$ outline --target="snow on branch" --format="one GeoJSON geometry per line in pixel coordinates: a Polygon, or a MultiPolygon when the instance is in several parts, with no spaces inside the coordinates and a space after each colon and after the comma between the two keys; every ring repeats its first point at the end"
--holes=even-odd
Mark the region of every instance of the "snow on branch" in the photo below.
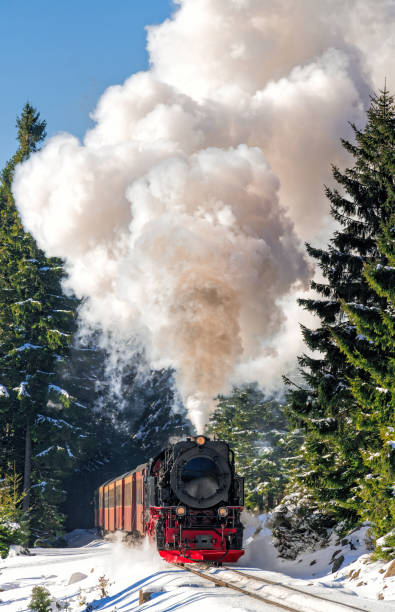
{"type": "Polygon", "coordinates": [[[65,426],[73,430],[80,429],[80,428],[74,426],[66,421],[62,419],[56,419],[45,415],[39,414],[38,414],[36,419],[36,423],[48,422],[51,423],[60,429],[64,426],[65,426]]]}
{"type": "Polygon", "coordinates": [[[9,396],[9,394],[7,388],[5,386],[0,384],[0,397],[3,397],[8,398],[9,396]]]}
{"type": "Polygon", "coordinates": [[[70,394],[64,389],[58,386],[53,384],[49,384],[48,386],[48,390],[51,391],[53,391],[65,397],[70,398],[70,394]]]}
{"type": "Polygon", "coordinates": [[[17,391],[17,396],[20,400],[23,397],[30,397],[30,395],[26,388],[28,384],[28,382],[26,381],[22,381],[19,386],[14,388],[15,389],[12,390],[17,391]]]}

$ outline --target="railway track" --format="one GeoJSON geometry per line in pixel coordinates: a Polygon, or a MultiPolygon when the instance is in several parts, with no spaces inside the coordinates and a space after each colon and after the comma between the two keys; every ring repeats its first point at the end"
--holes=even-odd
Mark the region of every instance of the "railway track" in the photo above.
{"type": "Polygon", "coordinates": [[[338,605],[342,605],[344,607],[348,610],[354,610],[354,612],[365,612],[365,608],[361,608],[357,606],[353,606],[352,604],[340,604],[334,601],[313,593],[307,593],[301,589],[288,585],[265,578],[254,576],[245,572],[240,571],[233,568],[226,568],[239,575],[265,584],[284,587],[289,590],[306,595],[306,594],[310,597],[315,598],[321,601],[326,601],[330,603],[334,603],[338,605]]]}
{"type": "MultiPolygon", "coordinates": [[[[320,596],[316,594],[306,592],[301,589],[268,579],[254,576],[245,572],[228,567],[218,568],[202,565],[190,567],[190,564],[184,564],[183,569],[188,571],[219,586],[231,589],[269,605],[290,612],[366,612],[370,610],[366,607],[360,607],[350,604],[337,602],[320,596]]],[[[172,564],[179,568],[179,564],[172,564]]]]}

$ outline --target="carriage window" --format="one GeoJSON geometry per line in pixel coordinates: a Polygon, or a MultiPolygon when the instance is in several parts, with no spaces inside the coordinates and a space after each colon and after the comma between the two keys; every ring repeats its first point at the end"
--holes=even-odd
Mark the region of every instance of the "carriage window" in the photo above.
{"type": "Polygon", "coordinates": [[[117,485],[116,490],[116,504],[117,506],[121,506],[122,501],[121,498],[121,485],[117,485]]]}
{"type": "Polygon", "coordinates": [[[99,509],[102,509],[103,505],[103,493],[100,489],[98,493],[99,503],[99,509]]]}

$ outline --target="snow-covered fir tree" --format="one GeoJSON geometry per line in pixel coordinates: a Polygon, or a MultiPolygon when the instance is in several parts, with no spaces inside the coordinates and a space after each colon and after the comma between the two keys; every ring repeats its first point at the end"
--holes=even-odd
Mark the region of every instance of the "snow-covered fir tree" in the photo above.
{"type": "Polygon", "coordinates": [[[12,194],[12,181],[17,164],[27,159],[45,137],[45,122],[28,102],[17,120],[19,148],[1,173],[0,202],[0,385],[1,468],[3,472],[15,463],[18,472],[23,474],[24,511],[29,514],[32,536],[54,536],[61,526],[62,518],[57,508],[64,495],[60,482],[62,475],[72,468],[79,429],[70,417],[71,399],[67,391],[62,388],[58,366],[68,356],[70,340],[76,327],[75,314],[78,303],[75,299],[65,296],[61,288],[63,269],[61,260],[47,257],[37,246],[31,235],[24,231],[12,194]]]}
{"type": "MultiPolygon", "coordinates": [[[[362,503],[357,509],[362,518],[373,521],[377,535],[387,534],[395,525],[395,328],[395,200],[394,184],[388,184],[389,197],[387,202],[392,215],[382,227],[382,233],[378,240],[380,255],[364,267],[364,275],[369,285],[386,303],[384,308],[378,308],[372,305],[342,302],[342,306],[358,333],[358,342],[350,344],[348,337],[337,334],[336,341],[350,362],[356,369],[356,375],[350,382],[352,392],[357,404],[355,418],[357,427],[371,433],[369,446],[361,451],[364,464],[368,472],[358,483],[358,497],[362,499],[362,503]]],[[[395,145],[393,149],[392,166],[395,170],[395,145]]]]}
{"type": "Polygon", "coordinates": [[[354,166],[342,172],[335,166],[332,171],[339,188],[325,190],[331,206],[331,214],[340,226],[331,239],[327,249],[320,249],[307,245],[308,253],[317,261],[323,277],[322,281],[312,283],[312,287],[320,296],[316,298],[300,300],[301,305],[319,317],[322,325],[316,329],[303,328],[304,340],[310,350],[320,352],[319,356],[305,354],[298,358],[305,385],[294,385],[289,379],[289,408],[294,423],[305,428],[306,436],[303,454],[305,471],[297,477],[299,490],[308,494],[324,509],[349,525],[355,523],[360,517],[373,519],[378,523],[382,520],[372,508],[365,511],[367,499],[366,488],[359,485],[370,481],[373,467],[371,463],[383,442],[382,438],[380,420],[388,421],[387,399],[378,392],[379,382],[375,383],[375,394],[362,400],[362,395],[370,392],[364,386],[372,376],[359,360],[359,356],[375,353],[375,363],[385,363],[393,350],[393,340],[388,340],[392,347],[377,342],[374,349],[370,343],[376,341],[367,333],[361,333],[361,313],[373,314],[384,323],[388,309],[388,296],[373,286],[371,265],[388,266],[387,255],[380,248],[382,226],[388,224],[394,201],[389,199],[389,187],[394,188],[394,102],[386,89],[372,98],[365,129],[360,131],[354,126],[355,144],[343,140],[343,145],[354,158],[354,166]]]}
{"type": "Polygon", "coordinates": [[[260,511],[272,509],[282,498],[289,474],[291,460],[301,442],[300,432],[290,432],[282,405],[273,399],[269,399],[255,387],[236,389],[230,397],[221,397],[207,427],[207,434],[227,441],[235,454],[236,471],[245,479],[245,506],[260,511]]]}

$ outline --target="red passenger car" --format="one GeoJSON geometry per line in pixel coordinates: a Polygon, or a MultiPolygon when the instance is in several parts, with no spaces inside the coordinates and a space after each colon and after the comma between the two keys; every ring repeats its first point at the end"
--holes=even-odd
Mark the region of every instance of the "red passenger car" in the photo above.
{"type": "Polygon", "coordinates": [[[181,563],[209,561],[217,564],[236,561],[244,552],[242,548],[243,527],[240,520],[243,503],[243,480],[235,473],[233,453],[226,442],[208,439],[203,435],[170,446],[153,459],[131,471],[106,482],[97,489],[95,496],[95,526],[105,533],[120,531],[135,537],[147,535],[155,541],[160,555],[168,561],[181,563]]]}

